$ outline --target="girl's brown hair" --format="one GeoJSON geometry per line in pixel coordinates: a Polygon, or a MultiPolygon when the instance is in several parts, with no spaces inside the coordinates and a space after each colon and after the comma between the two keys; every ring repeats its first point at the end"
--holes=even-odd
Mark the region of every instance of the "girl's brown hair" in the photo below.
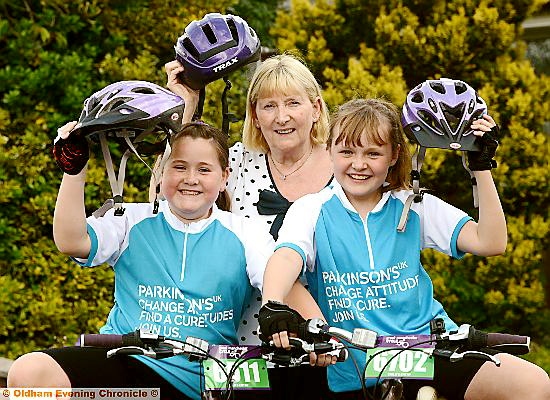
{"type": "Polygon", "coordinates": [[[410,189],[411,155],[405,138],[400,119],[398,108],[390,102],[382,99],[356,99],[347,102],[339,107],[332,117],[330,124],[330,132],[327,143],[327,149],[331,149],[332,143],[337,144],[343,141],[345,145],[362,146],[361,137],[365,131],[368,140],[380,145],[389,143],[394,154],[398,151],[398,156],[395,165],[391,166],[387,178],[389,185],[382,188],[383,191],[406,189],[410,189]]]}
{"type": "MultiPolygon", "coordinates": [[[[229,166],[229,150],[227,136],[219,129],[202,122],[193,122],[184,124],[179,132],[171,136],[170,141],[171,148],[180,140],[185,137],[189,137],[195,139],[200,138],[212,141],[216,149],[220,165],[223,171],[229,166]]],[[[226,190],[219,193],[216,203],[219,208],[226,211],[230,211],[230,197],[226,190]]]]}

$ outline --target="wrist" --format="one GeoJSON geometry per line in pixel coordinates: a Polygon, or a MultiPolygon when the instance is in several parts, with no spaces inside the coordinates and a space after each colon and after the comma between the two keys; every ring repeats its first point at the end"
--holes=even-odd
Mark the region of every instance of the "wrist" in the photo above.
{"type": "Polygon", "coordinates": [[[272,298],[268,299],[264,299],[262,302],[262,305],[269,304],[285,305],[285,303],[281,300],[276,299],[272,298]]]}
{"type": "Polygon", "coordinates": [[[63,179],[69,179],[75,181],[80,181],[84,182],[86,181],[87,171],[87,163],[82,169],[81,171],[76,174],[72,174],[64,173],[63,177],[65,178],[63,179]]]}

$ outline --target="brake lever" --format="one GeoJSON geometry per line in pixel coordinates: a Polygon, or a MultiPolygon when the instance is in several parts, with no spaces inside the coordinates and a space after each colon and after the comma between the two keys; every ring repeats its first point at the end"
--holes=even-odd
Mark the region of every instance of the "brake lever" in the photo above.
{"type": "Polygon", "coordinates": [[[462,353],[462,358],[470,358],[484,360],[493,362],[497,367],[501,365],[501,362],[499,358],[495,355],[486,354],[486,353],[478,351],[466,351],[462,353]]]}
{"type": "Polygon", "coordinates": [[[422,350],[430,355],[435,355],[440,357],[445,358],[451,362],[455,362],[460,361],[466,358],[478,359],[493,362],[496,366],[500,366],[501,363],[499,358],[496,356],[488,354],[478,351],[465,351],[461,353],[456,352],[451,350],[432,348],[422,349],[422,350]]]}
{"type": "Polygon", "coordinates": [[[156,352],[150,349],[145,349],[141,347],[135,346],[124,346],[107,351],[107,359],[117,355],[143,355],[152,358],[156,358],[156,352]]]}

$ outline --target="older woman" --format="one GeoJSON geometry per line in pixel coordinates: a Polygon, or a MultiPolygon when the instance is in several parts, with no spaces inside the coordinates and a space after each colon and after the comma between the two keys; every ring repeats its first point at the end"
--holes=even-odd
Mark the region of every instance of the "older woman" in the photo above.
{"type": "MultiPolygon", "coordinates": [[[[321,93],[321,88],[308,68],[297,58],[289,54],[282,54],[267,59],[258,66],[251,81],[247,96],[247,108],[243,131],[243,141],[235,144],[230,150],[230,175],[227,188],[230,195],[232,212],[265,221],[267,230],[276,238],[284,216],[291,203],[304,195],[317,192],[326,186],[332,179],[332,169],[329,155],[324,145],[329,133],[329,114],[321,93]]],[[[310,374],[324,373],[311,368],[300,371],[294,369],[283,377],[270,373],[271,380],[284,380],[284,385],[274,384],[275,393],[285,387],[287,398],[320,398],[317,393],[312,392],[312,384],[302,393],[295,392],[304,385],[291,383],[301,379],[299,373],[310,374]]],[[[259,342],[255,315],[259,311],[261,297],[258,291],[253,297],[240,324],[239,334],[242,344],[255,344],[259,342]]],[[[177,78],[184,69],[176,60],[165,65],[168,78],[167,87],[185,99],[187,107],[198,104],[198,93],[183,85],[177,78]]],[[[312,302],[302,301],[310,294],[297,282],[286,301],[297,308],[305,318],[320,316],[320,311],[315,305],[310,309],[304,308],[303,304],[312,302]]],[[[313,385],[318,389],[322,385],[313,385]]]]}

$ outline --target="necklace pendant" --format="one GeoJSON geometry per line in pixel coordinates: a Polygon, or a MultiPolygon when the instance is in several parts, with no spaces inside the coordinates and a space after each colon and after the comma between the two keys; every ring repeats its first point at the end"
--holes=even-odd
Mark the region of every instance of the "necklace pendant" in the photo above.
{"type": "Polygon", "coordinates": [[[286,180],[287,175],[281,175],[282,180],[286,180]]]}

